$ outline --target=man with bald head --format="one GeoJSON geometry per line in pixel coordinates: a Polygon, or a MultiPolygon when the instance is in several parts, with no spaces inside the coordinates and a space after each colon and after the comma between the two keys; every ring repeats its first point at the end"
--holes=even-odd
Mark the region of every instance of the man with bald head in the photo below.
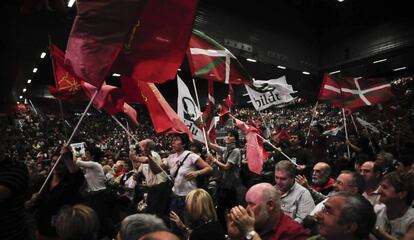
{"type": "Polygon", "coordinates": [[[360,168],[360,173],[364,180],[365,184],[365,190],[362,195],[373,205],[381,203],[379,201],[380,195],[378,191],[381,179],[382,173],[382,169],[380,165],[372,161],[368,161],[364,163],[363,163],[360,168]]]}
{"type": "Polygon", "coordinates": [[[267,240],[282,239],[307,239],[308,234],[302,226],[284,213],[281,208],[280,203],[280,194],[277,189],[268,183],[260,183],[251,187],[246,194],[247,207],[239,206],[232,208],[228,217],[228,234],[231,239],[239,239],[256,240],[263,239],[267,240]]]}
{"type": "Polygon", "coordinates": [[[170,191],[165,172],[161,172],[157,173],[152,164],[148,161],[150,157],[156,164],[161,164],[161,157],[155,150],[156,145],[154,141],[150,139],[145,139],[140,141],[138,145],[141,155],[137,157],[136,153],[131,152],[130,157],[138,166],[137,174],[143,176],[145,180],[146,186],[148,187],[147,204],[147,213],[158,215],[157,216],[166,220],[168,213],[168,198],[170,191]]]}

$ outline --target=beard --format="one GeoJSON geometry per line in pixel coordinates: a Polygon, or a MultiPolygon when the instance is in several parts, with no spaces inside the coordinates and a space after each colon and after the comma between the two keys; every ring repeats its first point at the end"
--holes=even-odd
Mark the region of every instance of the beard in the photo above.
{"type": "Polygon", "coordinates": [[[329,177],[327,176],[322,176],[318,178],[316,178],[312,177],[312,181],[313,185],[318,186],[319,186],[319,187],[324,185],[329,181],[329,177]]]}

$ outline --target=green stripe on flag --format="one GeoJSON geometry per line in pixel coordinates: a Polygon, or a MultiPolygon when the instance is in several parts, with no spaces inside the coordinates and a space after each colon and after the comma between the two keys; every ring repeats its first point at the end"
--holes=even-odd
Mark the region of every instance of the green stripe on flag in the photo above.
{"type": "Polygon", "coordinates": [[[195,76],[197,77],[201,77],[208,73],[210,71],[217,66],[222,63],[223,63],[224,60],[221,58],[216,58],[215,60],[209,63],[205,66],[197,71],[196,70],[195,76]]]}

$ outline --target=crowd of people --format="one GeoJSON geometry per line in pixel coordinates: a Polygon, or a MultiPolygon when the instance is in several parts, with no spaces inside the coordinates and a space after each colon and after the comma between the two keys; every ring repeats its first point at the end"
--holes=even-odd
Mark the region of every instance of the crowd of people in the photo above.
{"type": "Polygon", "coordinates": [[[244,137],[230,120],[216,129],[224,137],[208,141],[208,147],[197,141],[191,142],[186,134],[157,135],[148,121],[141,121],[140,126],[131,126],[130,131],[138,141],[134,140],[112,119],[103,113],[94,112],[86,116],[72,142],[78,145],[66,146],[65,141],[79,118],[79,114],[65,115],[63,120],[61,114],[41,114],[28,107],[16,112],[15,116],[1,119],[0,202],[0,239],[240,239],[414,239],[414,210],[412,206],[414,198],[413,130],[412,77],[409,83],[406,79],[393,83],[401,87],[404,94],[389,104],[359,110],[355,112],[347,111],[347,139],[345,133],[342,110],[323,104],[314,105],[301,101],[283,108],[272,108],[259,112],[252,108],[236,106],[231,110],[234,116],[259,129],[261,134],[271,142],[263,147],[269,154],[259,175],[249,170],[244,137]],[[371,122],[378,132],[359,123],[356,117],[371,122]]]}

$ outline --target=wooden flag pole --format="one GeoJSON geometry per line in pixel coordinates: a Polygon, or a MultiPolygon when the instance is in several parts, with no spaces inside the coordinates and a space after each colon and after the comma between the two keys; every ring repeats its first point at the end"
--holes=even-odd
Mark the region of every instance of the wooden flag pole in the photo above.
{"type": "Polygon", "coordinates": [[[308,130],[306,136],[305,145],[307,144],[308,138],[310,134],[310,132],[312,125],[314,119],[316,115],[316,110],[318,106],[318,101],[317,101],[314,107],[311,119],[308,130]]]}
{"type": "MultiPolygon", "coordinates": [[[[65,143],[65,145],[69,145],[71,142],[80,125],[91,106],[99,91],[99,89],[97,89],[93,95],[84,111],[81,116],[70,137],[65,143]]],[[[41,194],[43,191],[47,183],[54,171],[56,167],[59,163],[62,157],[62,155],[61,153],[59,157],[50,171],[48,175],[40,189],[38,193],[41,194]]]]}
{"type": "Polygon", "coordinates": [[[354,120],[353,114],[351,112],[351,120],[355,129],[356,132],[358,136],[360,136],[359,131],[356,124],[354,120]]]}
{"type": "MultiPolygon", "coordinates": [[[[344,108],[342,108],[343,118],[345,133],[346,141],[348,141],[348,135],[347,128],[346,119],[345,112],[344,108]]],[[[348,158],[351,159],[349,145],[347,144],[346,143],[347,149],[348,158]]]]}
{"type": "Polygon", "coordinates": [[[268,140],[261,136],[262,135],[257,134],[257,136],[263,140],[265,144],[266,143],[267,144],[279,152],[290,161],[297,167],[298,166],[295,161],[294,161],[288,156],[279,148],[278,148],[275,146],[268,140]]]}
{"type": "MultiPolygon", "coordinates": [[[[205,130],[204,121],[202,115],[200,117],[202,125],[203,136],[205,141],[206,151],[207,149],[207,154],[211,153],[210,152],[209,148],[208,143],[207,135],[205,130]]],[[[193,81],[193,85],[196,97],[197,105],[200,112],[201,112],[201,110],[199,100],[198,93],[194,77],[192,80],[193,81]]]]}

